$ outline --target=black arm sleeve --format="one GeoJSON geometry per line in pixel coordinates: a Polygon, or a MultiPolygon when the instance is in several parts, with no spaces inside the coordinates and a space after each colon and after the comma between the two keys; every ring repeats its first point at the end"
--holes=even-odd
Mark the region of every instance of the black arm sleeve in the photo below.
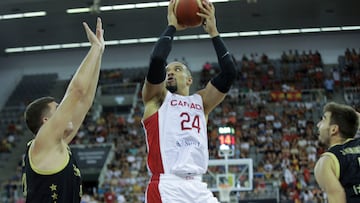
{"type": "Polygon", "coordinates": [[[171,50],[172,43],[173,37],[177,29],[173,26],[168,26],[162,34],[159,39],[156,43],[153,49],[151,54],[150,63],[147,75],[147,81],[151,83],[152,84],[159,84],[165,80],[166,76],[166,70],[165,70],[167,58],[171,50]]]}
{"type": "Polygon", "coordinates": [[[235,64],[232,57],[225,46],[224,42],[223,41],[220,37],[221,36],[217,36],[213,38],[212,39],[212,40],[217,56],[221,72],[211,80],[211,84],[215,86],[219,91],[223,93],[227,93],[230,89],[232,84],[236,77],[237,71],[236,73],[235,64]]]}

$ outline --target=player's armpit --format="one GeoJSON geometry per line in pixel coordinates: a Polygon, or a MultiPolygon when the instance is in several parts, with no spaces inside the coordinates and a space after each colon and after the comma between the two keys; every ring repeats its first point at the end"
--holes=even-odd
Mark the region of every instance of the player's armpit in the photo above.
{"type": "Polygon", "coordinates": [[[322,155],[316,164],[314,171],[316,180],[319,185],[327,195],[329,203],[341,203],[346,202],[345,192],[342,186],[337,177],[336,172],[336,163],[337,159],[335,160],[329,155],[322,155]]]}

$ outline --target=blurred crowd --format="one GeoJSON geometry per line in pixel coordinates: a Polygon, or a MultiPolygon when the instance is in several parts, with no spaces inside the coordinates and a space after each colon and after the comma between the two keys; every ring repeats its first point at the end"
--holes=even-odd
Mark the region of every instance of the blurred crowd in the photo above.
{"type": "MultiPolygon", "coordinates": [[[[275,187],[279,192],[280,199],[285,201],[311,203],[324,202],[326,195],[321,192],[314,179],[313,170],[316,161],[320,154],[325,151],[324,147],[318,142],[316,125],[320,118],[322,107],[326,100],[342,93],[341,89],[348,86],[360,86],[359,54],[353,49],[347,49],[344,54],[343,63],[330,67],[323,64],[320,52],[304,51],[300,54],[297,50],[291,50],[284,52],[279,59],[270,60],[265,54],[259,55],[253,52],[249,57],[245,55],[237,62],[239,74],[238,79],[224,101],[210,114],[208,122],[209,148],[210,159],[219,159],[217,129],[223,126],[234,127],[236,140],[234,158],[252,158],[254,166],[253,192],[242,192],[236,195],[241,199],[264,195],[275,187]],[[289,99],[286,94],[297,89],[301,95],[295,99],[289,99]],[[284,98],[276,99],[270,95],[275,92],[285,92],[284,98]],[[305,89],[310,96],[304,95],[305,89]]],[[[104,202],[109,203],[143,203],[145,189],[149,176],[146,165],[146,144],[141,122],[143,108],[139,94],[139,101],[130,115],[123,115],[112,112],[102,112],[95,120],[90,113],[85,120],[72,144],[91,144],[112,143],[115,147],[113,160],[106,167],[104,179],[98,187],[84,188],[82,203],[104,202]]],[[[14,176],[2,185],[6,195],[6,201],[19,203],[24,202],[21,191],[21,160],[14,176]]],[[[17,135],[23,133],[22,124],[13,122],[8,126],[6,136],[1,138],[0,153],[10,153],[17,135]]],[[[217,63],[206,62],[200,74],[200,87],[204,86],[218,71],[217,63]]],[[[108,70],[101,75],[104,84],[110,84],[112,80],[123,81],[123,71],[116,70],[112,72],[108,70]]],[[[142,82],[143,76],[136,75],[135,81],[142,82]]]]}

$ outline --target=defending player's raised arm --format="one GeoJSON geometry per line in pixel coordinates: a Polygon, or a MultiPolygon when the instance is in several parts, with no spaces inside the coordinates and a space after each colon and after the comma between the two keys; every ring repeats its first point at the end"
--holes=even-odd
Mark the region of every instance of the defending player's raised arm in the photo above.
{"type": "Polygon", "coordinates": [[[201,8],[201,13],[198,13],[198,15],[205,19],[203,25],[205,31],[209,34],[212,39],[213,44],[216,52],[221,72],[210,81],[204,89],[197,92],[203,97],[204,108],[205,114],[208,115],[224,98],[226,94],[230,89],[232,84],[236,77],[236,73],[235,64],[232,57],[228,51],[223,41],[220,36],[216,26],[215,9],[211,2],[203,1],[201,8]]]}
{"type": "Polygon", "coordinates": [[[103,35],[102,23],[100,17],[97,20],[96,34],[92,32],[86,23],[83,24],[89,41],[91,43],[91,47],[71,80],[69,85],[63,98],[54,114],[50,118],[43,126],[38,133],[37,138],[49,143],[54,142],[54,145],[63,139],[68,143],[69,143],[75,135],[93,102],[99,77],[101,61],[105,46],[103,35]]]}
{"type": "Polygon", "coordinates": [[[335,157],[331,157],[330,153],[327,153],[327,155],[322,155],[320,158],[317,162],[314,170],[315,178],[319,185],[327,195],[328,197],[328,202],[331,203],[346,203],[346,197],[345,192],[341,184],[338,179],[339,174],[335,174],[337,173],[336,165],[334,162],[338,161],[335,157]]]}
{"type": "MultiPolygon", "coordinates": [[[[90,77],[89,79],[85,78],[83,80],[89,80],[88,89],[84,97],[78,105],[74,112],[74,116],[72,121],[74,126],[74,130],[66,138],[67,143],[70,143],[75,136],[83,121],[87,113],[91,107],[93,103],[96,93],[98,83],[99,79],[101,65],[102,59],[102,54],[105,48],[105,44],[103,34],[104,36],[104,31],[102,27],[102,23],[99,17],[98,20],[95,33],[92,32],[88,25],[84,21],[84,26],[88,39],[92,46],[99,47],[101,52],[99,56],[94,56],[96,58],[96,62],[93,70],[93,74],[83,77],[90,77]]],[[[95,52],[96,55],[98,54],[96,50],[95,52]]]]}

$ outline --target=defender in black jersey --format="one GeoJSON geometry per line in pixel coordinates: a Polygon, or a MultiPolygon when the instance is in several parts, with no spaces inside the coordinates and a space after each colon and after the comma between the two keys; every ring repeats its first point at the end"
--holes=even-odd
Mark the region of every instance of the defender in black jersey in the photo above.
{"type": "Polygon", "coordinates": [[[97,19],[96,33],[93,33],[86,23],[83,23],[91,48],[74,75],[60,104],[56,103],[54,98],[50,97],[44,97],[37,99],[28,105],[25,112],[25,121],[29,129],[35,136],[33,140],[28,143],[23,162],[23,174],[22,178],[23,190],[27,203],[80,203],[82,193],[81,182],[81,175],[68,145],[75,136],[78,130],[93,102],[99,77],[102,56],[105,46],[101,18],[97,19]]]}
{"type": "Polygon", "coordinates": [[[23,192],[26,197],[26,202],[58,202],[56,203],[65,202],[80,202],[82,194],[81,176],[80,171],[77,166],[74,158],[71,153],[70,148],[68,150],[68,160],[63,167],[53,171],[43,171],[39,169],[32,165],[29,158],[29,146],[32,144],[29,141],[28,146],[23,162],[23,192]]]}
{"type": "Polygon", "coordinates": [[[356,111],[352,107],[332,102],[325,105],[322,120],[317,125],[319,132],[319,141],[328,146],[327,152],[323,153],[317,162],[315,168],[315,178],[319,185],[327,194],[329,203],[360,203],[360,138],[354,138],[359,126],[359,117],[356,111]]]}

